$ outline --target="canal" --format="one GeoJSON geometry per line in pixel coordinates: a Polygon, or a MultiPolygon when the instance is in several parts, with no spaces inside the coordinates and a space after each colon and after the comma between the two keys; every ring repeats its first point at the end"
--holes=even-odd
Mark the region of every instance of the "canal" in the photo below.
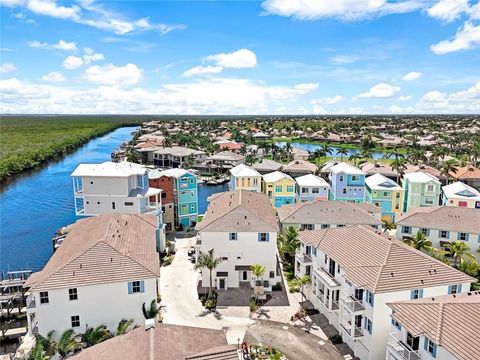
{"type": "MultiPolygon", "coordinates": [[[[307,143],[292,142],[291,145],[293,147],[301,150],[313,152],[314,151],[321,148],[321,145],[317,144],[307,143]]],[[[338,149],[340,149],[339,147],[329,146],[332,150],[332,154],[327,154],[327,157],[335,157],[339,160],[341,156],[337,152],[338,149]]],[[[361,149],[347,149],[348,153],[343,157],[346,159],[353,154],[361,153],[361,149]]],[[[372,152],[371,157],[374,159],[381,159],[386,153],[380,152],[372,152]]],[[[282,147],[286,146],[286,142],[276,142],[275,145],[282,147]]]]}

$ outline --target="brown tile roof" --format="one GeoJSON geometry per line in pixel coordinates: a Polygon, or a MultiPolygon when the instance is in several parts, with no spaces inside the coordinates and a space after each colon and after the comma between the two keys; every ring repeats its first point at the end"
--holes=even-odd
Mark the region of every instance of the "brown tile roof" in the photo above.
{"type": "Polygon", "coordinates": [[[271,204],[270,200],[266,194],[243,190],[236,190],[222,193],[213,199],[208,206],[206,213],[202,221],[196,225],[196,229],[200,231],[223,232],[278,232],[278,227],[274,210],[271,204]]]}
{"type": "Polygon", "coordinates": [[[281,223],[304,224],[334,224],[357,225],[382,225],[381,220],[372,215],[373,210],[380,211],[377,207],[369,206],[358,206],[361,204],[356,204],[339,201],[325,201],[319,200],[300,203],[285,205],[277,210],[278,216],[281,223]]]}
{"type": "Polygon", "coordinates": [[[315,173],[317,170],[317,166],[310,162],[305,160],[297,159],[298,160],[294,160],[287,164],[287,165],[283,166],[282,171],[287,172],[308,172],[315,173]]]}
{"type": "Polygon", "coordinates": [[[258,171],[269,172],[280,170],[282,166],[282,164],[272,160],[266,159],[262,159],[261,161],[256,163],[251,166],[254,169],[258,171]]]}
{"type": "Polygon", "coordinates": [[[68,232],[61,245],[48,262],[42,271],[34,274],[27,280],[26,285],[36,290],[89,285],[159,277],[159,261],[156,249],[156,218],[152,215],[122,214],[114,213],[83,219],[65,228],[68,232]]]}
{"type": "Polygon", "coordinates": [[[442,346],[456,358],[460,360],[480,359],[480,291],[465,293],[459,294],[405,301],[387,304],[393,309],[392,317],[408,330],[412,335],[417,336],[423,334],[438,345],[442,346]]]}
{"type": "Polygon", "coordinates": [[[397,240],[391,240],[381,234],[376,233],[372,228],[364,226],[349,226],[338,228],[332,228],[323,230],[301,231],[299,235],[300,240],[317,247],[320,250],[335,260],[345,272],[348,279],[358,287],[364,287],[375,293],[382,293],[451,284],[473,282],[473,278],[397,240]]]}
{"type": "MultiPolygon", "coordinates": [[[[77,355],[72,358],[76,360],[113,360],[124,359],[147,360],[153,359],[160,360],[208,359],[207,355],[220,354],[226,351],[227,342],[224,332],[220,330],[207,329],[175,325],[163,324],[156,324],[155,328],[152,328],[146,331],[144,326],[133,330],[124,335],[115,337],[89,348],[83,350],[77,355]]],[[[230,350],[235,347],[229,347],[230,350]]]]}
{"type": "Polygon", "coordinates": [[[460,207],[446,206],[437,206],[435,207],[429,207],[415,208],[405,213],[398,217],[396,224],[424,228],[438,229],[459,232],[475,233],[480,234],[480,210],[478,209],[460,207]]]}
{"type": "Polygon", "coordinates": [[[387,177],[396,177],[397,173],[395,169],[393,169],[390,165],[379,163],[370,163],[368,162],[361,165],[360,164],[360,169],[368,175],[372,175],[378,173],[383,175],[387,177]]]}
{"type": "Polygon", "coordinates": [[[438,178],[439,179],[443,179],[443,180],[447,179],[446,175],[442,174],[442,172],[430,166],[424,164],[418,165],[407,164],[404,172],[407,174],[415,172],[423,172],[434,176],[438,178]]]}
{"type": "Polygon", "coordinates": [[[477,168],[472,166],[465,166],[467,167],[462,167],[458,168],[456,172],[453,172],[449,174],[456,180],[463,180],[472,179],[479,180],[480,178],[480,169],[477,168]]]}

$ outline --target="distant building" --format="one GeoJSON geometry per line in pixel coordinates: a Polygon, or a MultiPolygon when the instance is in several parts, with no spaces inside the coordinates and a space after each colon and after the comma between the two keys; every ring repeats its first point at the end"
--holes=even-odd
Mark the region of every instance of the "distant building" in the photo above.
{"type": "Polygon", "coordinates": [[[223,151],[212,155],[207,158],[207,162],[211,163],[214,167],[220,169],[224,172],[236,166],[245,162],[245,156],[229,151],[223,151]]]}
{"type": "Polygon", "coordinates": [[[317,166],[310,162],[305,160],[297,159],[290,162],[282,167],[282,172],[283,172],[295,178],[301,176],[309,174],[315,174],[317,170],[317,166]]]}
{"type": "Polygon", "coordinates": [[[160,190],[149,186],[147,169],[141,165],[124,161],[117,163],[108,161],[101,164],[80,164],[71,175],[73,181],[75,212],[77,216],[92,216],[116,212],[117,213],[149,213],[154,214],[157,208],[161,206],[160,190]]]}
{"type": "Polygon", "coordinates": [[[453,206],[466,207],[480,209],[480,192],[474,188],[460,181],[456,182],[442,187],[443,199],[443,204],[446,206],[453,206]]]}
{"type": "Polygon", "coordinates": [[[421,172],[414,172],[404,175],[403,183],[404,195],[404,202],[403,211],[406,212],[415,207],[430,207],[439,205],[440,190],[441,184],[437,178],[429,174],[421,172]]]}
{"type": "Polygon", "coordinates": [[[265,159],[265,158],[260,161],[261,162],[254,163],[251,167],[258,172],[263,175],[264,174],[270,173],[272,172],[281,170],[282,166],[282,164],[277,162],[273,160],[265,159]]]}
{"type": "Polygon", "coordinates": [[[454,180],[463,182],[468,185],[479,190],[480,190],[480,169],[477,168],[471,165],[467,166],[458,168],[457,171],[450,173],[450,175],[454,180]]]}
{"type": "Polygon", "coordinates": [[[270,198],[272,203],[275,208],[278,208],[286,204],[292,204],[295,202],[296,192],[296,183],[292,177],[279,171],[274,172],[262,175],[263,182],[262,183],[262,191],[270,198]]]}
{"type": "Polygon", "coordinates": [[[381,209],[382,213],[382,220],[390,222],[394,222],[397,216],[402,213],[403,205],[403,199],[404,189],[394,181],[380,174],[376,174],[366,178],[365,182],[366,184],[366,201],[373,204],[381,209]]]}
{"type": "Polygon", "coordinates": [[[365,173],[358,168],[346,163],[338,163],[330,168],[330,173],[329,178],[331,186],[329,199],[334,200],[338,200],[359,203],[364,202],[365,198],[365,173]]]}
{"type": "Polygon", "coordinates": [[[312,174],[302,176],[298,177],[295,180],[297,184],[297,198],[298,202],[310,201],[321,200],[328,200],[330,188],[330,185],[322,178],[312,174]]]}
{"type": "Polygon", "coordinates": [[[394,181],[399,181],[401,176],[401,174],[397,174],[397,171],[390,166],[391,165],[376,162],[374,163],[370,163],[369,162],[362,164],[360,167],[361,170],[366,173],[366,176],[372,176],[370,175],[380,174],[394,181]]]}
{"type": "Polygon", "coordinates": [[[198,163],[204,162],[206,158],[206,154],[202,151],[179,146],[172,147],[168,147],[160,148],[154,151],[153,156],[153,164],[161,168],[176,168],[185,167],[184,163],[190,167],[198,163]]]}
{"type": "Polygon", "coordinates": [[[240,164],[230,170],[230,174],[231,174],[229,186],[230,190],[238,190],[240,189],[261,192],[261,188],[262,178],[260,173],[244,164],[240,164]]]}

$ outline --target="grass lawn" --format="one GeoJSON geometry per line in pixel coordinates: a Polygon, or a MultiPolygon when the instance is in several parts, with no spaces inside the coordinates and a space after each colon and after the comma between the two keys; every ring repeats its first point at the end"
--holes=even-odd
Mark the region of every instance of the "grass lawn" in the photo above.
{"type": "Polygon", "coordinates": [[[61,156],[83,144],[89,140],[112,131],[118,127],[130,125],[137,125],[150,119],[146,117],[120,116],[3,116],[0,121],[0,181],[24,170],[32,168],[50,159],[61,156]]]}

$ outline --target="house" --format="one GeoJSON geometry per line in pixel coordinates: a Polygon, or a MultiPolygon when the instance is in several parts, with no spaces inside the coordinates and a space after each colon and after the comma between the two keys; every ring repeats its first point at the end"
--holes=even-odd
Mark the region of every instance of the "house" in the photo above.
{"type": "Polygon", "coordinates": [[[330,173],[329,178],[331,186],[329,200],[338,200],[358,203],[365,201],[365,173],[358,168],[346,163],[338,163],[330,168],[330,173]]]}
{"type": "MultiPolygon", "coordinates": [[[[224,259],[214,271],[213,279],[215,288],[222,290],[240,287],[242,283],[253,285],[253,280],[250,267],[255,264],[259,264],[265,267],[266,271],[263,280],[263,285],[266,291],[271,291],[271,285],[281,281],[281,276],[277,256],[276,242],[278,230],[278,226],[274,210],[271,205],[269,198],[264,194],[245,190],[237,190],[222,193],[213,198],[209,204],[204,218],[196,227],[198,234],[197,249],[204,252],[214,249],[216,255],[224,259]]],[[[209,271],[202,271],[202,286],[210,286],[209,271]]]]}
{"type": "Polygon", "coordinates": [[[405,174],[402,185],[404,190],[404,200],[403,211],[406,212],[415,207],[429,207],[439,205],[440,191],[441,184],[439,180],[432,175],[422,172],[412,172],[414,173],[405,174]]]}
{"type": "Polygon", "coordinates": [[[455,172],[451,172],[450,175],[453,179],[457,181],[461,181],[470,186],[477,189],[480,189],[480,169],[470,165],[463,167],[459,167],[455,172]]]}
{"type": "Polygon", "coordinates": [[[396,217],[402,213],[403,205],[403,196],[404,192],[403,188],[394,181],[380,174],[376,174],[366,178],[365,182],[366,186],[366,201],[373,204],[381,209],[382,215],[382,220],[390,222],[394,222],[396,217]]]}
{"type": "Polygon", "coordinates": [[[39,334],[45,337],[50,331],[55,330],[54,336],[58,339],[64,330],[71,329],[78,333],[84,332],[87,326],[94,327],[104,323],[110,330],[115,330],[121,318],[133,319],[136,326],[144,323],[142,304],[157,299],[157,282],[160,272],[158,251],[164,247],[164,232],[159,218],[152,215],[115,213],[82,219],[66,227],[66,233],[60,245],[42,270],[31,275],[25,284],[30,293],[27,302],[28,330],[30,334],[39,334]]]}
{"type": "Polygon", "coordinates": [[[242,144],[234,141],[228,140],[220,140],[215,142],[219,147],[220,150],[222,151],[226,150],[235,152],[240,150],[242,148],[242,144]]]}
{"type": "Polygon", "coordinates": [[[297,184],[297,198],[298,202],[312,201],[319,200],[328,200],[329,193],[330,189],[330,185],[326,181],[320,177],[312,174],[302,176],[298,177],[295,180],[297,184]]]}
{"type": "Polygon", "coordinates": [[[172,147],[166,147],[160,148],[154,151],[153,156],[153,162],[155,166],[166,169],[171,168],[190,167],[196,164],[204,162],[206,158],[206,153],[202,151],[180,146],[176,146],[172,147]]]}
{"type": "Polygon", "coordinates": [[[198,218],[198,187],[196,175],[186,170],[176,168],[178,169],[169,169],[161,172],[161,176],[170,177],[174,179],[174,206],[175,226],[178,227],[180,226],[184,228],[194,227],[198,218]]]}
{"type": "Polygon", "coordinates": [[[175,190],[175,177],[171,176],[167,176],[161,171],[156,169],[152,169],[148,171],[149,183],[150,186],[162,190],[161,195],[161,207],[163,215],[163,220],[167,232],[171,231],[175,229],[175,205],[176,201],[175,190]]]}
{"type": "Polygon", "coordinates": [[[220,172],[224,172],[236,166],[245,162],[245,156],[229,151],[223,151],[216,154],[212,155],[207,158],[207,162],[214,168],[220,169],[220,172]]]}
{"type": "Polygon", "coordinates": [[[71,174],[73,182],[75,213],[78,216],[91,216],[105,214],[114,212],[121,213],[155,213],[157,208],[161,206],[160,194],[161,190],[149,186],[147,169],[141,165],[124,161],[117,163],[109,161],[99,164],[80,164],[71,174]]]}
{"type": "Polygon", "coordinates": [[[262,178],[260,173],[244,164],[240,164],[230,170],[230,174],[231,174],[229,186],[230,190],[234,190],[241,189],[254,191],[261,192],[261,188],[262,178]]]}
{"type": "Polygon", "coordinates": [[[287,227],[292,226],[296,228],[311,230],[340,227],[351,225],[363,225],[370,226],[376,229],[381,229],[382,223],[380,219],[380,209],[370,204],[365,203],[359,204],[336,201],[311,201],[282,206],[281,208],[277,209],[278,218],[283,232],[287,227]]]}
{"type": "Polygon", "coordinates": [[[282,171],[283,172],[295,178],[301,176],[309,174],[314,174],[317,170],[317,166],[314,164],[308,161],[299,159],[296,159],[287,164],[283,166],[282,171]]]}
{"type": "Polygon", "coordinates": [[[271,137],[267,134],[259,131],[252,135],[252,138],[256,140],[266,140],[270,138],[271,137]]]}
{"type": "Polygon", "coordinates": [[[391,319],[392,323],[387,347],[386,360],[423,359],[430,359],[445,360],[456,359],[461,360],[480,359],[480,291],[458,293],[458,287],[452,286],[448,295],[396,302],[387,304],[392,310],[391,319]]]}
{"type": "Polygon", "coordinates": [[[428,239],[432,242],[432,246],[438,249],[443,249],[446,242],[459,241],[463,241],[470,247],[470,251],[476,258],[480,260],[480,253],[476,250],[480,250],[480,212],[478,209],[450,206],[438,206],[434,207],[420,208],[413,209],[397,218],[396,238],[400,240],[406,238],[410,238],[419,231],[425,234],[428,239]]]}
{"type": "Polygon", "coordinates": [[[132,359],[141,360],[186,360],[190,359],[203,360],[213,359],[232,360],[239,360],[236,346],[228,345],[224,330],[209,329],[145,321],[145,325],[132,330],[122,336],[117,336],[85,349],[71,358],[75,360],[95,360],[99,359],[106,360],[132,359]]]}
{"type": "Polygon", "coordinates": [[[362,360],[384,359],[391,324],[389,316],[392,311],[387,304],[398,301],[447,295],[455,285],[458,292],[467,292],[475,279],[397,240],[391,240],[370,227],[360,226],[349,226],[340,228],[333,228],[300,232],[299,237],[301,244],[295,258],[295,274],[299,276],[310,273],[311,283],[305,292],[307,298],[328,320],[339,332],[343,340],[352,350],[355,356],[362,360]]]}
{"type": "Polygon", "coordinates": [[[453,206],[466,207],[480,209],[480,192],[474,188],[460,181],[456,182],[442,187],[442,191],[443,205],[448,206],[453,206]]]}
{"type": "Polygon", "coordinates": [[[296,192],[296,183],[292,177],[279,171],[274,172],[262,175],[262,191],[270,198],[272,203],[275,208],[278,208],[286,204],[292,204],[295,202],[296,192]]]}
{"type": "Polygon", "coordinates": [[[335,160],[330,160],[324,164],[320,170],[320,176],[326,180],[328,181],[330,176],[331,168],[339,163],[335,160]]]}
{"type": "Polygon", "coordinates": [[[304,161],[308,160],[308,159],[310,155],[308,151],[304,150],[294,147],[292,147],[292,152],[294,161],[295,160],[300,160],[304,161]]]}
{"type": "Polygon", "coordinates": [[[415,165],[411,164],[406,164],[404,172],[404,174],[408,174],[416,172],[422,172],[430,175],[437,178],[441,183],[443,185],[447,184],[448,177],[441,171],[431,166],[424,164],[415,165]]]}
{"type": "Polygon", "coordinates": [[[395,169],[393,169],[390,165],[376,162],[372,163],[368,162],[364,163],[360,166],[361,170],[366,173],[366,176],[372,176],[370,175],[380,174],[390,179],[395,181],[399,181],[400,176],[395,169]]]}
{"type": "Polygon", "coordinates": [[[263,158],[260,162],[254,163],[251,167],[262,175],[265,174],[276,171],[280,171],[282,167],[282,164],[272,160],[267,159],[263,158]]]}

